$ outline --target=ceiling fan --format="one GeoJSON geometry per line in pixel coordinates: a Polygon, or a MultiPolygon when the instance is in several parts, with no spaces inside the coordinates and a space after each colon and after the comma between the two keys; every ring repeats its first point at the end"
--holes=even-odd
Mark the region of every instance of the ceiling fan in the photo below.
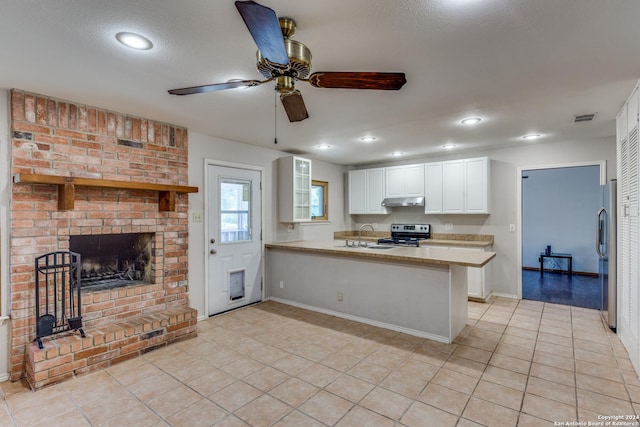
{"type": "Polygon", "coordinates": [[[220,83],[169,90],[169,94],[184,95],[237,88],[256,86],[275,81],[275,89],[279,94],[285,110],[291,122],[301,121],[309,117],[301,93],[295,87],[295,81],[303,81],[319,88],[367,89],[382,90],[399,90],[406,82],[405,73],[381,72],[315,72],[311,74],[311,51],[302,43],[291,39],[295,32],[296,25],[293,19],[284,17],[278,18],[272,9],[250,0],[248,1],[235,1],[236,8],[242,17],[258,48],[257,57],[257,69],[267,80],[236,80],[220,83]]]}

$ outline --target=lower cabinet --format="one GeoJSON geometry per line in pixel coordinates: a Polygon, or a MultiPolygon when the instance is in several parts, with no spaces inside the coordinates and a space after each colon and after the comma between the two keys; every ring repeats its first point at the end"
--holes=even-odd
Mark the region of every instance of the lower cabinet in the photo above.
{"type": "MultiPolygon", "coordinates": [[[[470,300],[486,302],[491,295],[491,285],[493,278],[493,260],[481,268],[471,267],[467,267],[467,274],[468,296],[470,300]]],[[[457,246],[451,246],[433,245],[433,247],[452,250],[483,251],[491,251],[492,247],[484,248],[457,246]]]]}

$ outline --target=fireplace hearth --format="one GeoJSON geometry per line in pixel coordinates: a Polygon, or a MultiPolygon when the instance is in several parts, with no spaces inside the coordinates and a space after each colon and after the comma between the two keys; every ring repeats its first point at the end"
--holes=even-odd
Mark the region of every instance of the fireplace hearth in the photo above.
{"type": "Polygon", "coordinates": [[[70,236],[70,250],[81,255],[80,280],[83,291],[95,291],[122,287],[151,282],[151,244],[153,237],[153,233],[123,233],[121,234],[82,235],[70,236]]]}

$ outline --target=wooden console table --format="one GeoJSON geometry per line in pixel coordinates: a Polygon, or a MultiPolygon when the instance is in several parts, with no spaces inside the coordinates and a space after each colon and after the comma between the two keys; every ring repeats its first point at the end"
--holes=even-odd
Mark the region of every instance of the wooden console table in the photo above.
{"type": "Polygon", "coordinates": [[[540,267],[540,276],[543,277],[544,269],[544,259],[547,258],[568,259],[568,274],[571,278],[572,274],[572,255],[565,253],[552,253],[548,254],[545,252],[541,252],[539,257],[540,267]]]}

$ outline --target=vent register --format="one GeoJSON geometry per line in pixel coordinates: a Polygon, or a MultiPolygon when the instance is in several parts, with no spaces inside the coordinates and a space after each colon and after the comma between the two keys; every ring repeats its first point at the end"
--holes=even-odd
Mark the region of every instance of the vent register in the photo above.
{"type": "Polygon", "coordinates": [[[578,123],[589,122],[594,120],[597,113],[590,113],[592,114],[588,114],[578,115],[574,116],[573,121],[574,123],[578,123]]]}

